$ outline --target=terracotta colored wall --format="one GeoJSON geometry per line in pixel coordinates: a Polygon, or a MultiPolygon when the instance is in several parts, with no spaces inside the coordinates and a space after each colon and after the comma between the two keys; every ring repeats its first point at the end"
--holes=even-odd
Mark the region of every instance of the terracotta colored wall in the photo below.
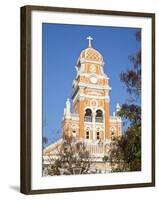
{"type": "Polygon", "coordinates": [[[80,138],[84,138],[84,100],[80,100],[79,103],[79,136],[80,138]]]}
{"type": "Polygon", "coordinates": [[[110,139],[111,138],[110,131],[110,123],[109,110],[109,103],[107,102],[105,102],[105,137],[106,139],[110,139]]]}

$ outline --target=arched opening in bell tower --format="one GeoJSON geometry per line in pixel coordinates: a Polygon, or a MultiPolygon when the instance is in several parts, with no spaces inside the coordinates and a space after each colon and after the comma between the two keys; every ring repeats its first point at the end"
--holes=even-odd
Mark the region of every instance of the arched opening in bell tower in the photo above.
{"type": "Polygon", "coordinates": [[[103,121],[103,114],[102,110],[97,109],[99,110],[96,111],[95,122],[99,122],[102,123],[103,121]]]}
{"type": "Polygon", "coordinates": [[[85,112],[84,121],[88,122],[92,122],[92,110],[88,108],[85,110],[85,112]]]}

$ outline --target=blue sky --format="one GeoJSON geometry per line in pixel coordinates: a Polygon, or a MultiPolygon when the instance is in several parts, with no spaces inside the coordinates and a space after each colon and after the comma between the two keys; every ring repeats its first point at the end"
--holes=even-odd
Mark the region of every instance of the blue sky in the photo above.
{"type": "Polygon", "coordinates": [[[128,98],[128,94],[123,84],[120,80],[120,73],[133,66],[127,57],[135,52],[140,47],[135,38],[135,34],[138,29],[134,28],[114,27],[90,26],[55,24],[43,24],[42,30],[43,56],[42,54],[43,64],[43,135],[47,137],[49,141],[48,144],[52,143],[55,140],[60,137],[60,130],[63,112],[65,105],[66,99],[71,97],[72,89],[72,82],[76,75],[75,65],[81,51],[88,47],[88,40],[85,38],[90,35],[93,39],[92,46],[102,54],[105,62],[104,70],[110,79],[109,84],[112,89],[110,93],[110,112],[111,116],[115,109],[116,103],[120,104],[125,103],[128,98]]]}

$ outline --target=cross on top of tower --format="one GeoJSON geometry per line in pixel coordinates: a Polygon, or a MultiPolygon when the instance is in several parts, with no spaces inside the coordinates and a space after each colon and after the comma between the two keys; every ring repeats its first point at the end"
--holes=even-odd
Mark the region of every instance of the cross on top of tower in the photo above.
{"type": "Polygon", "coordinates": [[[85,39],[88,39],[89,43],[88,47],[92,47],[91,41],[94,39],[90,36],[89,36],[85,39]]]}

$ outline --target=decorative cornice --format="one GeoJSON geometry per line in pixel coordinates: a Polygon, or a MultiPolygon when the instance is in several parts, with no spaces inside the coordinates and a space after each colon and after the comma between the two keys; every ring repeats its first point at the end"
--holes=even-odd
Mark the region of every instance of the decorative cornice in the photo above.
{"type": "Polygon", "coordinates": [[[86,95],[82,93],[81,95],[80,93],[80,97],[88,98],[93,99],[107,100],[110,100],[109,96],[98,96],[90,95],[86,95]]]}
{"type": "Polygon", "coordinates": [[[93,89],[104,90],[102,89],[107,90],[111,90],[112,88],[108,86],[104,86],[92,84],[80,83],[78,85],[79,87],[83,86],[81,87],[87,87],[93,89]]]}
{"type": "Polygon", "coordinates": [[[78,76],[84,76],[90,78],[91,76],[95,76],[99,79],[104,79],[109,80],[109,77],[104,73],[101,75],[99,75],[95,73],[90,72],[86,73],[84,72],[80,72],[79,71],[78,76]]]}
{"type": "Polygon", "coordinates": [[[110,121],[113,122],[117,122],[115,121],[122,123],[122,121],[121,117],[117,116],[110,116],[110,121]]]}
{"type": "Polygon", "coordinates": [[[95,61],[82,58],[81,58],[77,60],[77,64],[78,64],[79,60],[81,64],[85,63],[88,62],[86,63],[90,63],[101,64],[99,65],[104,66],[104,62],[99,61],[95,61]]]}
{"type": "Polygon", "coordinates": [[[79,91],[78,89],[78,91],[75,96],[74,96],[72,100],[73,100],[73,104],[77,99],[80,100],[84,100],[86,98],[92,99],[96,99],[99,100],[97,99],[104,100],[107,102],[110,102],[110,97],[108,96],[98,96],[90,95],[86,95],[82,93],[81,95],[79,91]]]}

